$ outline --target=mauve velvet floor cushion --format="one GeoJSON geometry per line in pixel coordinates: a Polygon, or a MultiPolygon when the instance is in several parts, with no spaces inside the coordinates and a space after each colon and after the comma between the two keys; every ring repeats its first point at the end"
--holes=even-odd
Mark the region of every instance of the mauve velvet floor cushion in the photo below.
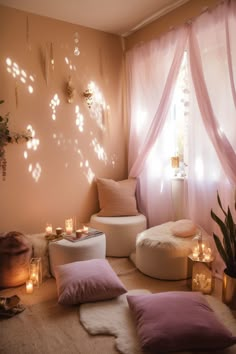
{"type": "Polygon", "coordinates": [[[26,236],[21,233],[16,231],[13,231],[0,235],[0,288],[5,288],[18,286],[23,284],[27,279],[29,275],[29,263],[32,256],[32,244],[26,236]]]}
{"type": "Polygon", "coordinates": [[[127,292],[125,287],[109,264],[107,260],[103,259],[90,259],[92,260],[79,261],[57,266],[55,274],[56,275],[56,279],[58,295],[58,302],[63,305],[73,305],[87,302],[91,302],[111,299],[127,292]]]}
{"type": "Polygon", "coordinates": [[[198,292],[172,291],[155,294],[139,295],[127,296],[128,303],[136,323],[137,332],[140,342],[143,351],[147,351],[150,353],[168,353],[180,351],[208,351],[212,352],[223,349],[236,343],[236,339],[226,327],[220,322],[215,314],[202,294],[198,292]]]}

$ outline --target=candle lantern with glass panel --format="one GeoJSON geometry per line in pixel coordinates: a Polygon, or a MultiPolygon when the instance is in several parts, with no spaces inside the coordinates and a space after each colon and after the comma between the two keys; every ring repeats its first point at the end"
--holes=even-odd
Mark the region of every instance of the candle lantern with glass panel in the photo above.
{"type": "Polygon", "coordinates": [[[189,256],[189,259],[191,263],[192,269],[192,276],[191,287],[193,291],[200,291],[204,294],[211,294],[214,288],[214,278],[212,274],[212,263],[214,259],[212,251],[210,244],[209,239],[202,236],[202,232],[199,231],[197,236],[193,239],[193,243],[192,252],[189,256]]]}

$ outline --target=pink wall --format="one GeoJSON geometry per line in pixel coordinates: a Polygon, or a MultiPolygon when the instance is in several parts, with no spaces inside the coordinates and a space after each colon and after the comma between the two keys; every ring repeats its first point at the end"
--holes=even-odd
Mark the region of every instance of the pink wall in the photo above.
{"type": "Polygon", "coordinates": [[[39,141],[37,150],[28,149],[26,144],[7,145],[7,181],[0,180],[0,231],[16,230],[27,233],[44,232],[46,222],[51,222],[54,227],[63,226],[65,218],[77,215],[77,221],[87,222],[91,214],[98,209],[96,186],[92,176],[121,179],[127,176],[125,130],[123,117],[122,96],[122,53],[120,37],[75,25],[23,12],[0,6],[0,75],[1,79],[0,96],[5,102],[0,108],[0,115],[10,112],[10,128],[14,131],[21,131],[31,124],[39,141]],[[89,110],[82,95],[90,81],[94,81],[110,109],[103,109],[98,105],[89,110]],[[70,75],[76,91],[74,103],[67,103],[66,84],[70,75]],[[45,55],[50,59],[50,48],[52,42],[55,64],[54,70],[48,65],[48,75],[45,70],[45,55]],[[80,55],[74,56],[74,33],[78,31],[80,55]],[[56,93],[61,103],[55,107],[56,112],[54,118],[51,103],[56,93]],[[76,123],[78,107],[80,113],[81,131],[76,123]],[[12,63],[17,63],[20,74],[13,77],[17,72],[17,67],[12,63]],[[33,89],[33,93],[28,93],[29,84],[33,89]],[[16,105],[16,86],[18,94],[18,105],[16,105]],[[24,152],[28,152],[28,157],[24,158],[24,152]],[[25,79],[25,84],[20,79],[25,79]]]}

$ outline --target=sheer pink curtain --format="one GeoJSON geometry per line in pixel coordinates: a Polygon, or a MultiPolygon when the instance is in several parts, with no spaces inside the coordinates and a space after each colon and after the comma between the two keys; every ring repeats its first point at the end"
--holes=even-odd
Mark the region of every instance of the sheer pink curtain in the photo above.
{"type": "Polygon", "coordinates": [[[168,121],[168,114],[174,90],[186,43],[188,31],[184,26],[181,29],[175,30],[168,33],[160,38],[142,46],[138,47],[127,53],[127,68],[129,88],[130,108],[130,129],[128,159],[129,175],[139,179],[138,200],[139,208],[148,217],[149,227],[166,221],[172,219],[173,213],[171,190],[171,181],[169,173],[170,159],[170,140],[168,140],[168,123],[163,130],[164,123],[168,121]]]}
{"type": "MultiPolygon", "coordinates": [[[[189,38],[189,53],[192,82],[191,92],[192,96],[189,129],[189,164],[188,187],[188,216],[198,222],[211,234],[213,230],[220,234],[210,216],[211,207],[221,216],[217,203],[216,194],[218,189],[224,206],[229,206],[233,212],[234,195],[236,180],[236,105],[235,97],[236,63],[236,42],[234,37],[236,32],[236,2],[227,2],[218,6],[215,10],[200,16],[192,25],[189,38]]],[[[223,265],[218,258],[216,264],[216,269],[221,272],[223,265]]]]}

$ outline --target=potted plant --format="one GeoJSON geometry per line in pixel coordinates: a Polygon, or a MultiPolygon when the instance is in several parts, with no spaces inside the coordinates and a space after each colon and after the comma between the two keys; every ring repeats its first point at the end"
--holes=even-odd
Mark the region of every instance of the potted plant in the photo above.
{"type": "MultiPolygon", "coordinates": [[[[220,197],[217,191],[217,200],[220,207],[224,215],[224,221],[219,217],[211,210],[211,215],[212,219],[216,222],[220,229],[223,237],[222,241],[214,232],[213,235],[216,247],[225,265],[224,273],[223,277],[222,298],[223,302],[227,303],[231,308],[236,308],[236,226],[229,205],[227,211],[223,208],[220,197]]],[[[234,206],[236,211],[236,203],[234,206]]]]}

